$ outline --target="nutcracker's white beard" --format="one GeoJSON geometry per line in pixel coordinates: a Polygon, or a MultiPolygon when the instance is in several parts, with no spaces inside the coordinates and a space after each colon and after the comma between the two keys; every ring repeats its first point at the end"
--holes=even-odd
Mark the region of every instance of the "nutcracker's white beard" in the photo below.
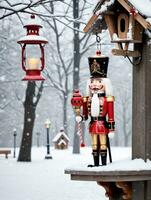
{"type": "Polygon", "coordinates": [[[94,94],[91,100],[91,116],[94,117],[98,117],[100,113],[100,108],[99,99],[97,94],[94,94]]]}

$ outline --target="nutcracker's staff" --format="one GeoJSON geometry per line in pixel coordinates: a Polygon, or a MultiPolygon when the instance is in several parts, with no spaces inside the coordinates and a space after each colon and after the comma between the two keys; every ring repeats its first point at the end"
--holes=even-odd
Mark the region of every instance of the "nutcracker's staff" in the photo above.
{"type": "Polygon", "coordinates": [[[74,90],[74,93],[72,99],[71,98],[71,103],[74,109],[76,116],[77,117],[79,117],[79,121],[77,120],[76,119],[78,129],[78,133],[80,140],[80,146],[83,147],[85,146],[83,138],[83,135],[81,125],[81,119],[80,121],[81,115],[81,107],[83,104],[83,98],[79,92],[79,90],[74,90]]]}

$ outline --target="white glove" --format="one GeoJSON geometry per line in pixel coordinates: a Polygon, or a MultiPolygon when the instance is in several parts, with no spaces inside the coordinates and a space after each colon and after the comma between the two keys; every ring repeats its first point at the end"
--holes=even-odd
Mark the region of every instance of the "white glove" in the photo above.
{"type": "Polygon", "coordinates": [[[113,132],[109,132],[109,138],[112,138],[110,139],[114,138],[115,132],[111,131],[113,132]]]}
{"type": "Polygon", "coordinates": [[[82,121],[82,117],[80,116],[76,116],[76,122],[78,123],[82,121]]]}

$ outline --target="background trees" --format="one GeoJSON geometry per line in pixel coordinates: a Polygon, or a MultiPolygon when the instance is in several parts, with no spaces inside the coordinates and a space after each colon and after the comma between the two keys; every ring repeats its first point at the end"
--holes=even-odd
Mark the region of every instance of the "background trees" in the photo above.
{"type": "MultiPolygon", "coordinates": [[[[41,98],[37,105],[37,111],[35,112],[34,129],[31,129],[33,136],[33,145],[36,140],[36,132],[41,132],[41,144],[45,144],[44,121],[48,116],[52,123],[51,132],[51,140],[63,125],[71,140],[71,144],[74,134],[74,147],[73,151],[79,153],[78,138],[74,129],[74,115],[70,103],[71,94],[74,88],[79,88],[85,94],[86,81],[89,77],[89,73],[87,57],[95,53],[95,36],[83,34],[82,30],[95,4],[94,2],[81,0],[79,1],[45,1],[21,1],[17,0],[12,5],[11,1],[1,1],[0,6],[0,25],[0,58],[1,62],[0,71],[0,126],[1,130],[0,141],[0,146],[11,146],[13,138],[12,133],[13,129],[17,127],[18,145],[19,145],[25,125],[23,117],[24,108],[22,102],[26,101],[26,90],[28,87],[27,83],[21,81],[22,73],[20,63],[20,50],[16,42],[20,36],[24,34],[22,26],[29,17],[29,13],[35,13],[39,16],[39,20],[44,27],[42,33],[49,41],[46,51],[46,65],[45,74],[46,80],[43,85],[43,92],[41,98]]],[[[107,32],[103,32],[102,37],[102,52],[110,56],[108,75],[112,79],[116,101],[116,112],[117,124],[116,128],[118,133],[115,139],[117,145],[123,141],[124,146],[125,134],[121,127],[124,122],[125,112],[128,119],[131,119],[131,92],[131,68],[130,64],[124,59],[111,56],[110,52],[111,46],[109,43],[109,38],[107,32]],[[126,88],[126,89],[119,92],[119,88],[126,88]],[[125,105],[125,111],[123,105],[125,105]]],[[[37,93],[40,85],[36,83],[35,88],[37,93]]],[[[126,125],[131,129],[129,120],[126,125]]],[[[89,139],[86,137],[87,145],[89,145],[89,139]]],[[[86,130],[86,135],[88,135],[86,130]]]]}

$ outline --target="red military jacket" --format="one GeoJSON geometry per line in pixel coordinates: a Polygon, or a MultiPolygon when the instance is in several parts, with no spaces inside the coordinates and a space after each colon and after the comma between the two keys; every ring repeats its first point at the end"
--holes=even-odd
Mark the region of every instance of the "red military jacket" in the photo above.
{"type": "Polygon", "coordinates": [[[100,113],[98,117],[92,117],[91,114],[91,97],[84,97],[83,100],[83,116],[85,120],[88,119],[88,114],[91,118],[91,120],[89,124],[89,132],[92,134],[107,134],[112,131],[114,131],[114,98],[113,96],[110,96],[106,97],[99,97],[100,105],[100,113]]]}

